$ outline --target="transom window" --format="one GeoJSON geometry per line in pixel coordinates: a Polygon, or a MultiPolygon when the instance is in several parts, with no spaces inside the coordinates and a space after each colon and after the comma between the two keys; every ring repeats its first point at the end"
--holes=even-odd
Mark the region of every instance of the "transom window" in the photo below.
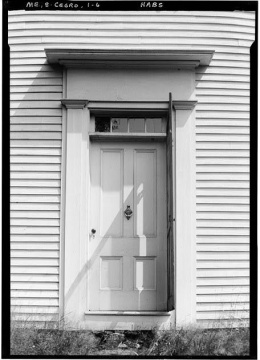
{"type": "Polygon", "coordinates": [[[95,132],[110,133],[166,133],[166,119],[162,118],[154,117],[95,117],[95,132]]]}

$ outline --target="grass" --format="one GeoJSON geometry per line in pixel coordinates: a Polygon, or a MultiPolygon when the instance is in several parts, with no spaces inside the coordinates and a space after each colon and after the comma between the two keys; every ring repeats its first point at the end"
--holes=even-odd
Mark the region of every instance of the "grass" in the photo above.
{"type": "Polygon", "coordinates": [[[173,356],[173,355],[192,356],[244,356],[249,355],[249,328],[236,328],[234,329],[183,329],[172,331],[166,331],[157,333],[152,345],[148,351],[148,355],[173,356]]]}
{"type": "Polygon", "coordinates": [[[47,329],[49,328],[42,329],[32,326],[21,327],[11,326],[11,355],[35,355],[39,356],[46,355],[88,355],[89,351],[95,348],[98,342],[94,335],[86,331],[75,331],[60,329],[47,329]]]}
{"type": "Polygon", "coordinates": [[[249,328],[214,329],[185,329],[161,331],[99,331],[95,332],[83,330],[70,330],[59,326],[40,328],[36,326],[26,324],[17,326],[14,322],[11,327],[11,355],[25,355],[29,356],[56,355],[112,355],[151,356],[244,356],[249,355],[249,328]]]}

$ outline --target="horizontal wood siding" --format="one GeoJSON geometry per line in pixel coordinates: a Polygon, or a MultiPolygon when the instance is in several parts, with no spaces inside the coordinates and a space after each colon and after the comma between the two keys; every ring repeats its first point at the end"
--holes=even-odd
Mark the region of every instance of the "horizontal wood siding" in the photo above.
{"type": "Polygon", "coordinates": [[[210,65],[196,70],[196,94],[198,102],[196,109],[197,234],[193,241],[197,241],[197,322],[209,324],[219,320],[248,319],[249,249],[249,130],[249,49],[255,37],[254,12],[187,12],[106,12],[14,11],[9,14],[9,41],[11,52],[11,192],[12,274],[13,278],[12,289],[13,303],[17,308],[18,313],[58,313],[59,251],[59,230],[61,155],[61,108],[59,100],[62,96],[62,70],[47,63],[43,49],[49,47],[96,49],[181,49],[216,50],[210,65]]]}
{"type": "MultiPolygon", "coordinates": [[[[250,68],[249,47],[246,54],[243,47],[243,59],[239,50],[237,58],[229,58],[230,50],[233,45],[229,44],[224,52],[217,49],[210,66],[201,68],[196,72],[197,87],[196,92],[198,103],[196,114],[196,137],[197,149],[196,153],[197,193],[197,322],[210,326],[218,320],[227,325],[234,324],[242,324],[249,319],[249,169],[250,164],[249,153],[249,136],[250,132],[249,113],[249,72],[250,68]]],[[[226,25],[222,24],[219,28],[219,35],[225,33],[230,39],[234,39],[226,25]]],[[[238,35],[238,41],[243,38],[246,31],[242,21],[240,30],[244,35],[238,35]]],[[[254,21],[250,28],[254,33],[254,21]]],[[[247,14],[254,20],[253,14],[247,14]]]]}
{"type": "MultiPolygon", "coordinates": [[[[14,34],[10,23],[9,28],[9,34],[11,73],[10,79],[11,85],[10,93],[11,103],[10,108],[11,116],[10,120],[11,140],[11,242],[11,300],[13,313],[17,319],[56,320],[59,312],[59,278],[60,220],[61,164],[61,106],[59,101],[62,97],[62,69],[47,65],[43,45],[39,52],[35,52],[29,45],[19,52],[19,57],[14,53],[11,39],[14,34]]],[[[33,18],[33,14],[26,14],[26,19],[16,29],[27,43],[32,36],[21,31],[28,20],[33,18]]],[[[13,13],[9,13],[9,19],[12,23],[13,13]]]]}

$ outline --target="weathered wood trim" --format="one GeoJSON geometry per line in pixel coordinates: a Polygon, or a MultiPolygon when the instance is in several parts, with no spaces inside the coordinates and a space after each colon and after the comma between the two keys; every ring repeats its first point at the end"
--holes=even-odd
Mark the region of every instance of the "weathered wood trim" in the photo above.
{"type": "MultiPolygon", "coordinates": [[[[107,101],[91,100],[81,99],[83,100],[75,99],[62,99],[61,104],[67,108],[78,109],[83,109],[86,105],[91,112],[91,113],[96,114],[103,112],[107,114],[111,112],[128,112],[142,111],[154,112],[152,111],[163,112],[166,116],[168,109],[168,101],[107,101]]],[[[180,100],[174,101],[173,99],[172,104],[175,110],[192,110],[196,106],[197,102],[196,100],[180,100]]]]}
{"type": "Polygon", "coordinates": [[[65,211],[65,255],[64,278],[64,296],[65,318],[69,316],[73,319],[79,319],[84,313],[87,303],[86,277],[87,255],[88,219],[88,198],[89,148],[89,139],[88,135],[89,127],[89,112],[87,108],[82,110],[82,107],[72,107],[67,109],[66,132],[66,163],[65,211]]]}
{"type": "Polygon", "coordinates": [[[196,321],[196,187],[195,146],[196,142],[195,125],[195,113],[191,108],[186,109],[179,109],[175,111],[176,123],[176,202],[176,326],[180,327],[184,325],[191,324],[196,321]],[[183,173],[183,176],[178,175],[183,173]]]}
{"type": "MultiPolygon", "coordinates": [[[[65,295],[64,291],[65,285],[65,219],[66,197],[66,151],[67,129],[67,111],[63,106],[62,113],[62,144],[61,149],[62,147],[61,168],[61,198],[60,203],[61,201],[60,208],[60,253],[59,276],[59,313],[60,321],[64,319],[64,315],[65,295]]],[[[67,91],[67,69],[63,68],[63,97],[66,97],[67,91]]]]}
{"type": "Polygon", "coordinates": [[[141,102],[135,101],[100,101],[90,100],[87,106],[91,113],[95,115],[98,115],[103,113],[108,115],[113,114],[117,114],[117,115],[130,113],[133,114],[140,113],[144,115],[152,112],[159,116],[160,115],[167,115],[167,102],[161,101],[139,101],[141,102]]]}
{"type": "Polygon", "coordinates": [[[192,101],[188,100],[190,101],[173,101],[173,106],[175,109],[176,110],[191,110],[196,106],[197,102],[198,101],[192,101]]]}
{"type": "Polygon", "coordinates": [[[90,140],[93,141],[143,141],[151,141],[151,139],[158,141],[165,141],[166,137],[166,134],[156,134],[144,133],[145,134],[136,133],[89,133],[90,140]]]}
{"type": "Polygon", "coordinates": [[[98,68],[103,69],[105,68],[126,69],[171,69],[176,68],[180,69],[187,68],[189,69],[198,67],[200,63],[199,61],[151,61],[147,62],[143,61],[115,61],[117,60],[111,61],[93,61],[89,60],[73,61],[68,61],[64,60],[59,62],[60,65],[64,65],[67,68],[73,67],[82,68],[87,68],[96,69],[98,68]]]}
{"type": "Polygon", "coordinates": [[[167,330],[171,329],[175,321],[175,311],[168,313],[162,313],[160,312],[156,315],[152,314],[151,315],[149,311],[145,312],[141,312],[140,314],[135,313],[131,314],[120,314],[107,314],[106,312],[102,313],[102,312],[94,314],[93,312],[85,312],[84,321],[84,328],[90,330],[104,330],[104,321],[106,324],[106,329],[111,330],[120,330],[124,329],[133,330],[151,330],[156,327],[160,330],[167,330]]]}
{"type": "Polygon", "coordinates": [[[84,315],[116,315],[121,316],[119,315],[134,316],[171,316],[171,314],[170,312],[158,311],[88,311],[84,313],[86,314],[84,315]]]}
{"type": "Polygon", "coordinates": [[[63,99],[62,98],[61,103],[66,109],[82,109],[87,106],[88,102],[87,100],[69,99],[63,99]]]}
{"type": "Polygon", "coordinates": [[[70,67],[81,67],[96,68],[111,67],[116,68],[120,67],[143,68],[194,68],[200,66],[208,66],[215,51],[207,50],[127,50],[100,50],[78,49],[53,49],[44,48],[49,64],[58,63],[58,64],[70,67]]]}

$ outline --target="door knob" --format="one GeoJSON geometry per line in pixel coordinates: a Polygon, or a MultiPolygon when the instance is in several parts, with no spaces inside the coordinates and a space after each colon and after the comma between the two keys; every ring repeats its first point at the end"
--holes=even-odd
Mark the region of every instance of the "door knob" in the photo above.
{"type": "Polygon", "coordinates": [[[91,229],[92,236],[93,235],[97,232],[96,231],[95,229],[91,229]]]}
{"type": "Polygon", "coordinates": [[[124,212],[126,218],[128,221],[131,217],[133,213],[133,212],[130,207],[130,205],[127,205],[127,207],[125,211],[124,212]]]}

